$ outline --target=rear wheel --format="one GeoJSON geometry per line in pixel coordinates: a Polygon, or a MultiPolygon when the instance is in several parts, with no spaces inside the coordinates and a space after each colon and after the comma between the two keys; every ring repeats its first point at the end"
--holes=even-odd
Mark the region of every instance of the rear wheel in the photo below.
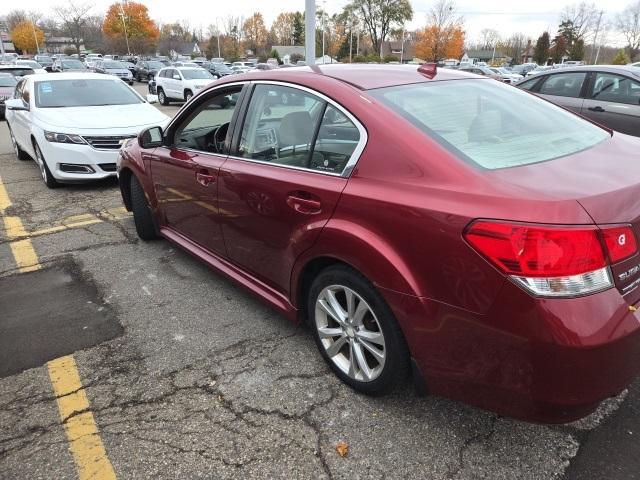
{"type": "Polygon", "coordinates": [[[147,241],[157,239],[158,237],[154,219],[148,202],[143,189],[140,183],[136,177],[132,175],[130,184],[131,192],[131,202],[135,225],[137,234],[140,239],[147,241]]]}
{"type": "Polygon", "coordinates": [[[30,159],[29,155],[23,150],[21,149],[16,140],[11,129],[9,127],[9,131],[12,144],[14,152],[17,158],[22,161],[30,159]]]}
{"type": "Polygon", "coordinates": [[[36,158],[35,159],[41,173],[41,175],[46,186],[51,189],[55,188],[59,185],[55,178],[53,177],[49,168],[37,143],[36,144],[35,140],[33,144],[36,158]]]}
{"type": "Polygon", "coordinates": [[[409,355],[404,337],[388,305],[370,282],[358,272],[346,266],[340,265],[326,268],[313,280],[308,299],[308,314],[317,345],[322,355],[336,375],[344,382],[353,388],[364,393],[374,394],[390,390],[399,381],[406,380],[409,370],[409,355]]]}
{"type": "Polygon", "coordinates": [[[166,106],[170,104],[169,100],[164,92],[162,88],[157,88],[157,93],[160,104],[166,106]]]}

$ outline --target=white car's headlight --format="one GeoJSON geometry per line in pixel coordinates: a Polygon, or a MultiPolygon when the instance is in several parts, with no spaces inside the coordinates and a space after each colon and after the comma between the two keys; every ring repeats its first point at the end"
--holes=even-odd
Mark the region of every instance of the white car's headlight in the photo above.
{"type": "Polygon", "coordinates": [[[45,130],[44,135],[46,140],[50,142],[57,143],[83,144],[86,144],[86,142],[80,135],[72,134],[58,133],[46,131],[45,130]]]}

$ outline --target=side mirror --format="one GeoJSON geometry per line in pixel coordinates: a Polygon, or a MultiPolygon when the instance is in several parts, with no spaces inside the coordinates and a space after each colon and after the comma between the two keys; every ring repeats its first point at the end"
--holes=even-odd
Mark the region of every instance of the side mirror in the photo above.
{"type": "Polygon", "coordinates": [[[147,94],[146,97],[146,101],[151,104],[159,103],[158,102],[158,96],[153,94],[147,94]]]}
{"type": "Polygon", "coordinates": [[[9,99],[5,101],[5,105],[8,110],[17,111],[29,111],[29,106],[25,104],[23,100],[21,99],[9,99]]]}
{"type": "Polygon", "coordinates": [[[145,149],[154,148],[162,146],[163,142],[163,132],[161,127],[155,126],[146,129],[139,133],[138,138],[138,142],[141,148],[145,149]]]}

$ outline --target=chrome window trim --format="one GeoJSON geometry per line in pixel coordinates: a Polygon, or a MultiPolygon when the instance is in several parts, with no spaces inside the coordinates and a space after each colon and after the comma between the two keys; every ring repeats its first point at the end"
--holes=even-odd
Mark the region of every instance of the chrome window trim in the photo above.
{"type": "MultiPolygon", "coordinates": [[[[279,85],[301,90],[320,98],[344,114],[356,127],[360,135],[357,145],[344,168],[342,172],[336,173],[302,167],[298,167],[289,165],[230,155],[224,157],[231,159],[244,161],[300,171],[336,177],[349,178],[363,152],[368,141],[368,135],[366,129],[359,120],[341,105],[325,95],[310,88],[295,84],[281,81],[263,80],[247,81],[249,80],[222,84],[209,91],[204,95],[223,89],[234,86],[243,86],[247,84],[258,84],[279,85]]],[[[220,154],[188,148],[179,148],[180,150],[192,152],[205,155],[212,155],[221,156],[220,154]]],[[[166,131],[173,127],[177,117],[174,117],[164,130],[166,131]]]]}

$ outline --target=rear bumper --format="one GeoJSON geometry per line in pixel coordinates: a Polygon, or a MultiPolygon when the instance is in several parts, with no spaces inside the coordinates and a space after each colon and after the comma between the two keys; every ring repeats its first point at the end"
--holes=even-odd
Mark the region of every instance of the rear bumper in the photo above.
{"type": "Polygon", "coordinates": [[[532,298],[513,284],[507,283],[488,315],[480,315],[429,300],[388,291],[381,290],[401,324],[412,355],[424,374],[428,391],[521,419],[549,423],[563,423],[578,419],[594,411],[602,400],[620,393],[640,372],[640,312],[631,312],[615,288],[583,298],[546,300],[532,298]]]}

